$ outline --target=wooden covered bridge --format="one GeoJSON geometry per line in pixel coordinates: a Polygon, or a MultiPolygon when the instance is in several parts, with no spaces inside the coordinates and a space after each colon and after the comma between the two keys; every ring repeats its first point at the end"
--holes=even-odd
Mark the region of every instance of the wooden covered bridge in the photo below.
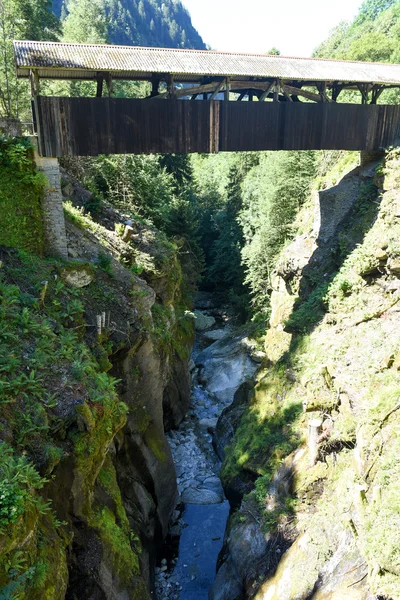
{"type": "Polygon", "coordinates": [[[400,106],[378,104],[383,90],[400,87],[400,65],[215,52],[190,50],[26,41],[15,41],[14,46],[17,76],[31,79],[34,117],[41,155],[49,157],[129,153],[212,153],[222,151],[333,149],[375,151],[397,144],[400,138],[400,106]],[[43,79],[96,82],[96,97],[57,97],[41,94],[41,83],[43,79]],[[121,81],[148,81],[148,98],[118,98],[113,95],[114,82],[121,81]],[[345,95],[347,102],[340,102],[345,95]]]}

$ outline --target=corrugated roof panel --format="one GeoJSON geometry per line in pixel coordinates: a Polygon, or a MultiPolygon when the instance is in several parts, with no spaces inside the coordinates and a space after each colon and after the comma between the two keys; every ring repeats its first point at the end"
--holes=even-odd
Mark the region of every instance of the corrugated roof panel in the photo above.
{"type": "Polygon", "coordinates": [[[261,55],[175,49],[83,44],[25,41],[14,41],[14,47],[18,76],[25,76],[30,68],[41,68],[41,76],[45,76],[46,69],[53,69],[91,71],[103,71],[123,73],[170,73],[187,80],[189,75],[204,76],[221,76],[267,78],[279,78],[287,80],[314,81],[336,81],[366,83],[400,84],[400,64],[372,63],[261,55]]]}

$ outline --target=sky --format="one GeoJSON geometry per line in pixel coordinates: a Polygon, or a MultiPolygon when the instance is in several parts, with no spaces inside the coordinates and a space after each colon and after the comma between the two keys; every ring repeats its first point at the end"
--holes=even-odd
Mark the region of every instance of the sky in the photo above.
{"type": "Polygon", "coordinates": [[[278,48],[283,56],[310,56],[315,48],[328,37],[330,31],[341,21],[353,19],[362,3],[362,0],[181,0],[191,14],[193,24],[207,44],[216,50],[258,53],[264,53],[273,47],[278,48]]]}

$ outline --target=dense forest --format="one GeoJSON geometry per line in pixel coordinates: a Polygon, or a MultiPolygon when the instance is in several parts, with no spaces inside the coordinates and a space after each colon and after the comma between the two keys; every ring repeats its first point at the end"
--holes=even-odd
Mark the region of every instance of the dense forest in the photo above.
{"type": "Polygon", "coordinates": [[[53,9],[58,18],[63,22],[71,14],[90,14],[93,20],[91,24],[103,22],[107,40],[111,43],[127,45],[192,48],[201,49],[206,48],[201,37],[192,25],[190,15],[179,0],[93,0],[56,0],[53,4],[53,9]]]}

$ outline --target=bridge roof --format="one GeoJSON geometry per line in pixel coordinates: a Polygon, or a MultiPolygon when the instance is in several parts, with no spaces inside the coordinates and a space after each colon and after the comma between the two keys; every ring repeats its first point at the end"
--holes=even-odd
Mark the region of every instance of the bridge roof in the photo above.
{"type": "Polygon", "coordinates": [[[14,45],[17,73],[19,77],[28,77],[30,70],[34,69],[41,78],[56,79],[94,79],[99,72],[108,72],[116,79],[149,79],[155,74],[159,74],[161,78],[168,74],[173,74],[176,81],[199,82],[206,77],[230,77],[237,80],[276,78],[292,81],[350,82],[389,85],[400,85],[400,64],[373,63],[264,55],[178,49],[68,43],[25,41],[14,41],[14,45]]]}

